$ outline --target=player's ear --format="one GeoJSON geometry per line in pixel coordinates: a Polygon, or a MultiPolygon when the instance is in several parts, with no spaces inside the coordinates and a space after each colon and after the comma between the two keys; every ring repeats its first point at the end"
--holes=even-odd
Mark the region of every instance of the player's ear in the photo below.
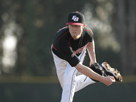
{"type": "Polygon", "coordinates": [[[83,26],[84,29],[85,25],[85,23],[83,26]]]}

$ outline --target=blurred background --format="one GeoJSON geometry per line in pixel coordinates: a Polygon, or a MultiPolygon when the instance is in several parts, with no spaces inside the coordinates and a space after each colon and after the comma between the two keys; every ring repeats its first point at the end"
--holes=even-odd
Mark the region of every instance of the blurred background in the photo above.
{"type": "MultiPolygon", "coordinates": [[[[56,75],[55,68],[50,48],[53,41],[54,36],[59,28],[64,27],[67,21],[67,17],[69,13],[74,11],[78,11],[82,12],[85,16],[86,20],[86,25],[90,27],[93,31],[96,48],[96,56],[99,63],[106,61],[113,67],[118,69],[124,77],[124,83],[116,83],[108,87],[100,83],[94,84],[96,85],[89,86],[75,94],[74,102],[87,102],[91,101],[96,102],[136,102],[136,48],[136,0],[0,0],[0,102],[59,102],[61,95],[61,88],[58,82],[56,75]]],[[[85,65],[89,65],[89,59],[87,55],[84,62],[85,65]]]]}

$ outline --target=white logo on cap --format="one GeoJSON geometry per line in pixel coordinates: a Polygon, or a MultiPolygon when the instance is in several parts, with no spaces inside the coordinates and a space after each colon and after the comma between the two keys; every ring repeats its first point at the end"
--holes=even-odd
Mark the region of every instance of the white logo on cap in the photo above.
{"type": "Polygon", "coordinates": [[[74,15],[72,18],[72,20],[77,21],[79,20],[79,17],[78,17],[74,15]]]}

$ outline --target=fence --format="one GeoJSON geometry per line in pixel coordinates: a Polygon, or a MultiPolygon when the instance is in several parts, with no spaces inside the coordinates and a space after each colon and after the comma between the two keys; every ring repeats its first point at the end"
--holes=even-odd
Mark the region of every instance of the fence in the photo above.
{"type": "MultiPolygon", "coordinates": [[[[61,94],[62,89],[61,88],[56,77],[55,78],[51,77],[17,77],[3,77],[5,78],[0,78],[0,102],[60,102],[61,94]]],[[[91,84],[93,85],[88,86],[82,90],[76,93],[75,94],[73,102],[136,102],[136,82],[131,80],[129,79],[130,77],[125,77],[126,81],[125,79],[123,83],[115,83],[108,87],[101,83],[91,84]]],[[[131,79],[134,78],[135,80],[135,77],[132,77],[131,78],[131,79]]]]}

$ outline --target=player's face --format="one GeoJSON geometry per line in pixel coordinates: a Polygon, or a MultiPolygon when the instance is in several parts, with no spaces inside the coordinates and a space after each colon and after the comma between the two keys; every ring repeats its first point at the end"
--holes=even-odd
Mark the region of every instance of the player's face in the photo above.
{"type": "Polygon", "coordinates": [[[82,32],[85,25],[81,26],[77,25],[69,25],[69,31],[73,39],[75,39],[75,40],[79,38],[80,37],[82,32]]]}

